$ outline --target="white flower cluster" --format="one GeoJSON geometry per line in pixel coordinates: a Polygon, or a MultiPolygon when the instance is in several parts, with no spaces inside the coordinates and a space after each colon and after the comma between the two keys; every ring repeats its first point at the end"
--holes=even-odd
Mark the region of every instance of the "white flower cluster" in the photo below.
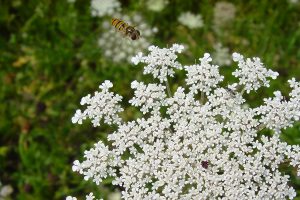
{"type": "Polygon", "coordinates": [[[210,56],[210,54],[206,53],[203,58],[200,58],[200,65],[198,64],[189,66],[185,66],[185,70],[187,71],[187,77],[186,81],[187,85],[191,85],[190,89],[191,89],[192,92],[198,93],[198,91],[201,91],[207,93],[207,94],[214,88],[218,85],[218,83],[222,81],[224,77],[219,74],[219,66],[215,65],[211,65],[210,62],[213,60],[210,56]]]}
{"type": "Polygon", "coordinates": [[[82,120],[84,120],[88,118],[92,119],[93,127],[100,126],[100,122],[102,118],[104,119],[104,123],[111,124],[119,124],[121,121],[120,116],[119,118],[118,113],[123,111],[123,107],[122,109],[120,105],[117,104],[123,99],[120,95],[116,94],[116,96],[113,92],[109,92],[109,88],[110,88],[114,85],[109,81],[107,80],[98,87],[103,90],[100,92],[95,92],[94,96],[88,95],[82,98],[80,104],[83,105],[88,105],[86,109],[82,112],[80,109],[76,110],[75,114],[72,118],[72,122],[75,123],[82,124],[82,120]]]}
{"type": "Polygon", "coordinates": [[[114,15],[115,13],[120,11],[121,9],[121,5],[119,1],[117,0],[91,0],[91,15],[95,17],[102,17],[107,15],[110,16],[114,15]]]}
{"type": "Polygon", "coordinates": [[[299,0],[289,0],[287,1],[291,4],[298,4],[299,2],[299,0]]]}
{"type": "MultiPolygon", "coordinates": [[[[95,195],[94,197],[93,193],[88,194],[90,195],[86,195],[86,200],[96,200],[98,199],[95,199],[95,195]]],[[[70,196],[66,197],[66,200],[77,200],[77,198],[75,197],[70,196]]],[[[98,200],[103,200],[104,199],[100,199],[98,200]]]]}
{"type": "Polygon", "coordinates": [[[260,58],[256,57],[252,58],[252,61],[250,58],[244,59],[245,58],[241,55],[237,53],[233,53],[233,61],[237,62],[238,64],[239,69],[235,70],[232,74],[236,77],[239,78],[239,85],[243,85],[248,94],[251,90],[257,90],[262,86],[270,87],[269,86],[269,81],[267,78],[277,79],[276,78],[279,74],[276,72],[271,71],[273,70],[267,70],[261,62],[260,58]]]}
{"type": "Polygon", "coordinates": [[[222,47],[224,46],[220,43],[218,43],[214,45],[214,49],[215,51],[212,55],[213,60],[213,64],[216,64],[220,66],[227,66],[231,64],[232,63],[231,56],[227,47],[222,47]]]}
{"type": "Polygon", "coordinates": [[[178,20],[182,25],[186,26],[191,29],[195,29],[203,27],[204,23],[203,25],[203,20],[201,15],[199,14],[197,15],[190,12],[184,12],[186,13],[182,13],[178,18],[178,20]]]}
{"type": "Polygon", "coordinates": [[[76,0],[67,0],[67,2],[71,4],[75,3],[76,0]]]}
{"type": "Polygon", "coordinates": [[[289,81],[291,88],[293,89],[291,93],[291,99],[288,101],[285,100],[280,91],[278,91],[274,92],[275,97],[273,98],[268,98],[264,99],[265,105],[260,106],[257,110],[257,114],[261,114],[264,116],[259,121],[267,127],[275,131],[276,132],[280,132],[280,130],[288,127],[292,127],[292,126],[295,121],[299,121],[300,115],[300,84],[296,82],[295,83],[295,79],[293,79],[289,81]]]}
{"type": "Polygon", "coordinates": [[[10,199],[10,197],[13,192],[14,191],[12,186],[10,185],[2,185],[1,180],[0,182],[0,200],[10,199]]]}
{"type": "Polygon", "coordinates": [[[137,14],[132,17],[125,15],[120,15],[116,14],[114,17],[121,19],[125,22],[132,26],[136,26],[135,28],[140,31],[141,36],[138,40],[132,41],[121,33],[116,30],[113,26],[111,26],[110,22],[105,21],[102,26],[103,30],[105,30],[99,39],[98,44],[103,51],[104,56],[109,59],[112,59],[113,62],[120,63],[125,61],[130,62],[130,58],[135,55],[139,52],[144,51],[150,45],[149,41],[153,38],[155,33],[157,32],[157,28],[152,28],[145,22],[141,16],[137,14]]]}
{"type": "Polygon", "coordinates": [[[92,176],[94,181],[98,186],[101,181],[102,183],[102,178],[106,178],[110,176],[116,176],[116,171],[115,167],[120,165],[123,163],[120,159],[115,153],[110,151],[107,146],[104,145],[103,142],[99,141],[99,142],[95,144],[95,148],[89,150],[84,152],[86,160],[82,163],[81,164],[78,160],[74,161],[72,169],[73,171],[77,171],[85,176],[84,179],[87,180],[92,176]]]}
{"type": "Polygon", "coordinates": [[[147,9],[148,9],[155,12],[159,12],[163,10],[168,3],[169,3],[168,0],[146,0],[146,5],[147,9]]]}
{"type": "Polygon", "coordinates": [[[155,46],[151,46],[147,49],[150,51],[150,55],[144,56],[141,52],[130,60],[136,65],[139,63],[145,63],[148,65],[144,67],[144,74],[152,74],[154,78],[158,78],[161,82],[167,81],[167,76],[173,77],[174,73],[175,73],[174,69],[181,69],[182,65],[177,61],[176,62],[177,57],[176,53],[181,53],[185,46],[181,45],[175,44],[170,48],[165,48],[161,49],[155,46]]]}
{"type": "Polygon", "coordinates": [[[139,107],[137,106],[142,106],[141,110],[144,114],[148,112],[151,108],[154,111],[158,112],[161,107],[165,104],[164,101],[166,97],[165,91],[166,87],[159,84],[150,84],[146,85],[142,82],[140,83],[136,81],[134,81],[130,84],[132,89],[136,89],[134,95],[134,97],[128,102],[130,103],[134,106],[139,107]]]}
{"type": "Polygon", "coordinates": [[[213,24],[216,31],[218,31],[222,28],[227,25],[233,20],[234,20],[235,16],[236,9],[234,4],[227,2],[220,1],[215,4],[214,11],[214,15],[213,24]]]}
{"type": "MultiPolygon", "coordinates": [[[[130,200],[141,199],[158,199],[163,200],[180,199],[184,200],[215,199],[259,199],[272,200],[293,199],[297,194],[289,183],[290,177],[279,170],[280,166],[287,163],[296,168],[300,176],[300,145],[290,145],[280,140],[280,129],[290,126],[294,121],[299,120],[300,96],[300,83],[293,79],[289,81],[292,90],[288,101],[282,99],[280,92],[275,92],[275,98],[266,99],[263,105],[255,108],[248,108],[244,106],[246,102],[243,96],[243,86],[249,91],[254,91],[259,87],[268,85],[267,78],[271,77],[275,78],[277,74],[266,69],[258,58],[244,60],[242,55],[235,53],[232,60],[238,61],[239,71],[233,73],[240,81],[222,88],[218,83],[224,79],[218,72],[218,67],[210,64],[212,60],[208,53],[201,58],[199,65],[184,66],[187,71],[186,86],[179,86],[173,94],[166,95],[167,88],[159,84],[147,84],[142,82],[132,81],[132,87],[135,91],[134,96],[130,102],[133,106],[138,106],[145,117],[119,124],[117,129],[112,133],[108,135],[108,145],[99,142],[90,150],[85,152],[85,158],[83,162],[75,161],[72,169],[84,175],[85,179],[90,179],[98,184],[104,179],[109,177],[114,179],[112,183],[123,188],[122,198],[130,200]],[[259,132],[263,128],[277,131],[267,136],[259,132]],[[202,97],[196,94],[195,90],[199,91],[202,97]]],[[[146,72],[151,74],[161,82],[167,82],[167,77],[174,74],[173,68],[180,69],[182,65],[176,61],[176,56],[182,49],[182,45],[174,45],[170,48],[161,49],[153,46],[149,48],[150,53],[146,56],[139,55],[132,60],[136,63],[141,62],[146,64],[145,68],[146,72]]],[[[102,107],[110,106],[110,102],[99,99],[102,107]]]]}

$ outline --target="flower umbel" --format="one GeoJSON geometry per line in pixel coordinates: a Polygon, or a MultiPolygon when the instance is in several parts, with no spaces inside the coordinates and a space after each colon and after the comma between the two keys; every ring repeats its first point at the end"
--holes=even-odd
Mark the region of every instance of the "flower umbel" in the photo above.
{"type": "MultiPolygon", "coordinates": [[[[243,96],[243,91],[252,92],[263,86],[269,86],[269,78],[275,79],[278,74],[265,68],[259,58],[245,58],[241,54],[233,53],[233,60],[238,63],[238,68],[233,74],[239,80],[225,87],[218,85],[224,79],[219,73],[219,66],[210,64],[213,60],[207,52],[201,59],[199,64],[184,67],[187,72],[186,85],[177,87],[176,92],[169,91],[167,96],[167,88],[161,84],[166,81],[175,74],[174,69],[182,69],[182,64],[176,60],[177,54],[181,52],[184,47],[176,44],[169,48],[149,47],[150,54],[146,55],[140,54],[133,58],[133,62],[145,64],[144,73],[153,75],[160,83],[148,83],[133,81],[131,87],[135,90],[134,96],[130,101],[131,105],[138,107],[144,116],[135,120],[124,122],[119,118],[115,118],[117,113],[122,110],[117,104],[121,98],[108,91],[112,85],[109,81],[101,85],[102,91],[93,97],[87,96],[82,99],[83,104],[88,104],[87,112],[76,112],[74,121],[78,121],[88,118],[104,118],[111,122],[117,122],[118,126],[114,132],[108,135],[108,145],[100,141],[91,149],[85,152],[85,161],[74,161],[73,170],[83,174],[85,179],[91,179],[97,184],[108,177],[113,178],[112,184],[120,186],[123,190],[121,194],[123,199],[196,199],[268,199],[272,200],[293,199],[296,195],[295,191],[289,184],[290,177],[279,170],[282,163],[294,166],[300,176],[300,145],[289,145],[280,139],[281,130],[291,125],[300,118],[300,83],[293,79],[288,82],[292,89],[289,100],[285,100],[279,91],[274,92],[275,97],[265,99],[264,104],[255,108],[244,107],[246,102],[243,96]],[[273,134],[265,135],[258,132],[263,128],[271,130],[273,134]]],[[[97,126],[101,120],[96,120],[97,126]]]]}
{"type": "Polygon", "coordinates": [[[194,29],[203,27],[203,20],[201,15],[199,14],[197,15],[190,12],[184,12],[186,13],[182,13],[178,18],[178,20],[182,25],[186,26],[191,29],[194,29]]]}
{"type": "Polygon", "coordinates": [[[231,64],[232,62],[231,56],[227,47],[222,47],[224,46],[220,43],[218,43],[214,45],[214,49],[215,51],[212,56],[213,58],[213,64],[216,64],[220,66],[227,66],[231,64]]]}
{"type": "Polygon", "coordinates": [[[161,82],[167,81],[167,76],[173,77],[174,73],[175,73],[174,69],[181,69],[182,65],[177,61],[176,62],[177,57],[176,53],[181,53],[185,46],[181,45],[175,44],[170,48],[165,48],[161,49],[155,46],[151,46],[147,49],[150,51],[150,55],[144,56],[140,53],[136,56],[132,58],[132,62],[135,64],[142,63],[144,63],[148,65],[144,67],[144,74],[152,74],[154,78],[158,78],[161,82]]]}
{"type": "Polygon", "coordinates": [[[117,12],[119,12],[121,9],[121,5],[119,1],[117,0],[91,0],[91,12],[92,16],[102,17],[107,15],[111,16],[117,12]]]}
{"type": "Polygon", "coordinates": [[[269,87],[269,81],[267,78],[277,79],[276,78],[279,74],[276,72],[271,71],[273,70],[267,70],[264,66],[260,59],[261,58],[255,57],[251,59],[249,58],[243,59],[245,58],[241,55],[237,53],[233,53],[232,58],[233,56],[233,61],[237,62],[239,67],[240,68],[236,70],[232,73],[235,77],[239,78],[239,85],[243,85],[248,94],[251,90],[256,90],[263,86],[269,87]]]}
{"type": "Polygon", "coordinates": [[[150,10],[155,12],[159,12],[163,10],[168,3],[169,3],[168,0],[147,0],[146,3],[146,7],[150,10]]]}
{"type": "Polygon", "coordinates": [[[75,123],[82,124],[82,120],[84,120],[88,118],[92,120],[93,126],[100,126],[100,122],[102,118],[104,119],[104,123],[111,124],[119,124],[121,121],[120,116],[119,118],[118,113],[124,111],[118,103],[122,100],[122,96],[118,95],[108,91],[113,85],[110,81],[106,80],[106,81],[99,86],[99,88],[103,90],[100,92],[95,92],[94,96],[88,95],[82,98],[80,104],[83,105],[88,105],[86,109],[82,112],[80,109],[76,110],[75,114],[72,118],[72,122],[75,123]]]}
{"type": "Polygon", "coordinates": [[[219,74],[219,69],[218,71],[219,66],[215,65],[211,65],[210,62],[213,60],[210,56],[210,54],[206,53],[203,58],[199,59],[200,61],[200,65],[197,65],[185,66],[185,70],[187,71],[187,77],[186,81],[187,85],[191,85],[190,89],[197,94],[199,90],[208,94],[211,90],[217,86],[219,82],[223,80],[224,77],[219,74]]]}

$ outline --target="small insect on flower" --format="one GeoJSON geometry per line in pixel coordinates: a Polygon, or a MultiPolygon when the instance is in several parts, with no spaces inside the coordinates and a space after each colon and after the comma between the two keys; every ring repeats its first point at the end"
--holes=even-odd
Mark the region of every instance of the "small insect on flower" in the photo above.
{"type": "Polygon", "coordinates": [[[206,169],[208,169],[209,164],[208,161],[202,161],[201,164],[202,167],[206,169]]]}
{"type": "Polygon", "coordinates": [[[113,18],[111,21],[112,26],[113,26],[121,33],[125,36],[126,36],[132,39],[132,40],[136,40],[140,38],[140,34],[139,30],[136,29],[132,26],[131,26],[127,23],[119,19],[113,18]]]}

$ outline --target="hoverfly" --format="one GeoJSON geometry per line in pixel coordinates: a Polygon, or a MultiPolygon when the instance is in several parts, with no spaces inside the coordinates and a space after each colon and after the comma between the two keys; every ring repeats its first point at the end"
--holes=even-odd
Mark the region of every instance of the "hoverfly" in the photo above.
{"type": "Polygon", "coordinates": [[[112,26],[113,26],[120,32],[125,36],[126,36],[133,40],[136,40],[140,38],[140,34],[139,30],[136,29],[132,26],[131,26],[127,23],[119,19],[115,18],[114,17],[111,21],[112,26]]]}

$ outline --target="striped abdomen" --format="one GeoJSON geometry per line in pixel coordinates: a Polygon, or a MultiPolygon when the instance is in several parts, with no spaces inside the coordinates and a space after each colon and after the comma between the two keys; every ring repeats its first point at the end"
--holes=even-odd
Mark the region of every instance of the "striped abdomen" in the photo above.
{"type": "Polygon", "coordinates": [[[125,34],[126,33],[126,29],[128,26],[128,24],[121,20],[114,18],[111,20],[111,24],[119,31],[125,34]]]}

